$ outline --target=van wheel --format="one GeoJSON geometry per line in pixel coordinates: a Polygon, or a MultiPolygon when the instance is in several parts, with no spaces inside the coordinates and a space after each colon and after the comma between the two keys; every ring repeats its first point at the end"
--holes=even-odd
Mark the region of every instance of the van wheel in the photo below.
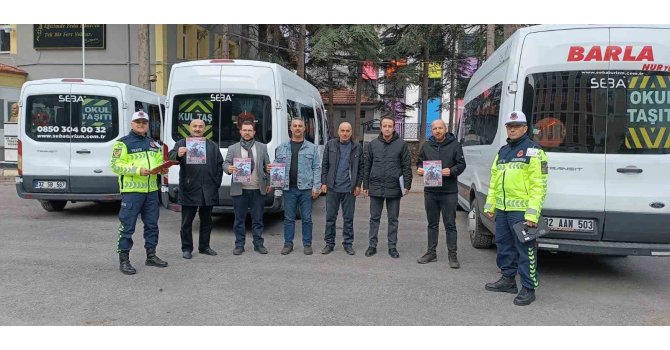
{"type": "Polygon", "coordinates": [[[488,229],[484,226],[482,221],[480,215],[479,209],[474,200],[471,203],[471,209],[468,215],[468,227],[470,234],[471,245],[475,248],[480,249],[488,249],[493,245],[493,241],[494,237],[488,229]]]}
{"type": "Polygon", "coordinates": [[[59,212],[63,210],[67,203],[67,201],[63,200],[40,200],[40,202],[44,210],[48,212],[59,212]]]}

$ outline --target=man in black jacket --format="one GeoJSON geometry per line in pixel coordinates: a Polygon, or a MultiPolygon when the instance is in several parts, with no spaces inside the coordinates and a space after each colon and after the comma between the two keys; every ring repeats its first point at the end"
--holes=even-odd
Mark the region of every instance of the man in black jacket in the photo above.
{"type": "Polygon", "coordinates": [[[380,122],[381,133],[378,138],[371,141],[368,145],[366,150],[363,182],[364,194],[370,196],[370,211],[369,246],[365,253],[368,257],[376,254],[377,238],[384,201],[386,201],[388,220],[388,241],[389,255],[393,258],[398,258],[397,242],[398,220],[400,205],[400,199],[409,192],[412,181],[411,160],[409,150],[407,145],[394,130],[395,120],[389,116],[383,116],[380,122]]]}
{"type": "Polygon", "coordinates": [[[354,240],[353,221],[355,206],[355,197],[361,193],[362,167],[363,163],[361,146],[351,140],[352,132],[352,127],[350,123],[344,122],[339,125],[338,132],[339,138],[328,141],[324,149],[321,171],[321,192],[326,193],[326,209],[325,244],[321,254],[329,254],[335,249],[336,221],[340,205],[342,206],[343,216],[343,246],[346,253],[350,255],[356,254],[352,246],[354,240]]]}
{"type": "Polygon", "coordinates": [[[460,267],[457,257],[457,233],[455,220],[458,190],[457,177],[465,170],[466,165],[461,145],[456,140],[455,136],[447,131],[446,124],[441,120],[436,120],[431,123],[432,136],[422,145],[417,164],[417,172],[419,176],[424,176],[423,162],[439,160],[441,164],[442,187],[424,187],[424,202],[428,225],[427,229],[428,235],[428,251],[418,259],[418,263],[424,264],[438,260],[436,250],[438,242],[440,212],[445,226],[449,265],[452,269],[460,267]]]}
{"type": "MultiPolygon", "coordinates": [[[[196,214],[199,213],[200,222],[199,239],[199,253],[213,256],[218,254],[210,246],[210,236],[212,228],[211,214],[214,205],[218,204],[219,190],[223,174],[223,158],[217,144],[211,140],[201,139],[205,141],[205,163],[190,164],[187,155],[186,139],[178,140],[173,149],[169,153],[169,159],[180,161],[178,202],[182,207],[181,216],[182,220],[180,233],[182,250],[184,259],[191,259],[193,247],[192,228],[192,223],[196,214]]],[[[205,124],[203,120],[195,119],[190,122],[190,133],[192,138],[202,138],[205,130],[205,124]]],[[[191,141],[195,146],[199,143],[191,141]]]]}

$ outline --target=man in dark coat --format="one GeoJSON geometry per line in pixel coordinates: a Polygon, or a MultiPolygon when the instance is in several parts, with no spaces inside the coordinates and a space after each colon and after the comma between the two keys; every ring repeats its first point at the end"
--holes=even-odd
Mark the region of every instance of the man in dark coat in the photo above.
{"type": "Polygon", "coordinates": [[[457,246],[456,211],[458,196],[457,177],[467,168],[461,146],[453,134],[448,132],[445,122],[438,119],[431,123],[432,136],[422,145],[417,164],[417,173],[421,176],[432,176],[435,180],[442,176],[442,186],[432,187],[424,186],[424,201],[427,220],[428,245],[427,252],[418,259],[418,263],[425,264],[437,260],[437,250],[439,231],[439,219],[441,213],[446,231],[446,239],[448,254],[448,263],[451,268],[461,268],[457,258],[457,246]],[[423,161],[441,161],[441,172],[431,173],[425,173],[423,161]]]}
{"type": "Polygon", "coordinates": [[[411,161],[410,154],[407,144],[402,140],[394,129],[395,120],[388,116],[383,116],[380,122],[381,133],[378,138],[371,141],[366,150],[363,182],[364,194],[370,196],[370,213],[369,246],[365,253],[366,257],[376,255],[377,238],[384,201],[386,201],[388,220],[388,241],[389,255],[393,258],[398,258],[397,241],[398,219],[400,207],[400,199],[409,192],[412,181],[411,161]]]}
{"type": "MultiPolygon", "coordinates": [[[[218,146],[215,142],[205,139],[205,150],[206,156],[204,164],[189,164],[187,155],[186,139],[178,140],[173,149],[169,153],[169,159],[180,161],[178,202],[182,207],[182,218],[180,234],[183,258],[192,259],[193,242],[192,231],[192,223],[196,213],[199,213],[200,222],[199,239],[199,253],[209,255],[218,255],[210,246],[210,236],[212,228],[211,214],[214,205],[218,204],[219,190],[223,174],[223,159],[218,146]]],[[[205,124],[203,120],[195,119],[190,122],[190,131],[191,137],[202,138],[205,130],[205,124]]]]}

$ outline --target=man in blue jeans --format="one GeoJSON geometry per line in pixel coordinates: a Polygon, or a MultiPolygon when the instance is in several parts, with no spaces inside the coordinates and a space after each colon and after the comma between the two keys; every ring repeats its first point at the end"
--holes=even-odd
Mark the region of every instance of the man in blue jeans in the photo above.
{"type": "Polygon", "coordinates": [[[338,138],[328,141],[324,149],[321,176],[321,192],[326,192],[326,209],[325,244],[321,254],[329,254],[335,249],[336,223],[339,207],[342,206],[343,216],[343,246],[346,253],[353,256],[355,252],[352,246],[354,238],[353,221],[356,196],[360,195],[361,189],[363,160],[361,146],[351,140],[352,132],[352,126],[347,122],[342,122],[338,128],[338,138]]]}
{"type": "Polygon", "coordinates": [[[305,124],[303,120],[294,117],[291,121],[291,141],[280,144],[276,151],[275,162],[285,164],[285,170],[288,174],[288,180],[284,185],[283,191],[284,203],[284,234],[285,242],[281,254],[286,255],[291,253],[293,249],[293,242],[295,231],[295,221],[297,208],[300,208],[302,224],[302,237],[305,256],[313,254],[312,243],[312,231],[313,227],[311,215],[312,209],[312,200],[318,198],[321,179],[320,168],[320,159],[317,146],[305,139],[305,124]]]}

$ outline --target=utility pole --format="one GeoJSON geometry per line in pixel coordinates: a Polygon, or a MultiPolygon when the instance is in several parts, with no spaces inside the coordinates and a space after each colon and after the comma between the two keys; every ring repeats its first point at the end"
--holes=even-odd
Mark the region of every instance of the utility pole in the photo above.
{"type": "Polygon", "coordinates": [[[82,79],[85,79],[85,35],[85,24],[82,24],[82,79]]]}
{"type": "Polygon", "coordinates": [[[138,74],[138,86],[149,91],[150,87],[150,82],[149,78],[150,72],[150,58],[149,35],[149,24],[138,24],[138,61],[139,65],[138,74]]]}

